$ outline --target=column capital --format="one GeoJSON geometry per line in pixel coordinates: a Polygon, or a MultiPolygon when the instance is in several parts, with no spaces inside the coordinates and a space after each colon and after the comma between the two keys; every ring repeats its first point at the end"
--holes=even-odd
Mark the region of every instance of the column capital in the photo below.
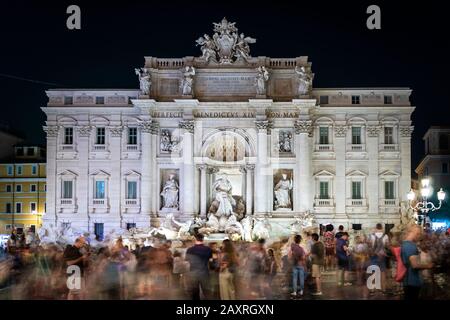
{"type": "Polygon", "coordinates": [[[203,172],[206,171],[207,167],[207,165],[205,164],[200,164],[196,166],[198,167],[197,168],[201,171],[203,172]]]}
{"type": "Polygon", "coordinates": [[[110,126],[108,128],[110,132],[112,137],[121,137],[123,132],[124,127],[122,126],[110,126]]]}
{"type": "Polygon", "coordinates": [[[270,129],[271,125],[271,122],[268,120],[259,120],[255,121],[256,128],[258,132],[262,130],[266,130],[270,129]]]}
{"type": "Polygon", "coordinates": [[[212,174],[217,173],[220,171],[217,167],[213,167],[207,166],[208,173],[212,174]]]}
{"type": "Polygon", "coordinates": [[[312,136],[313,129],[312,122],[311,120],[303,120],[297,119],[294,124],[295,132],[295,134],[299,134],[306,133],[309,135],[307,136],[312,136]]]}
{"type": "Polygon", "coordinates": [[[335,137],[345,137],[348,127],[345,125],[335,125],[334,128],[335,137]]]}
{"type": "Polygon", "coordinates": [[[88,125],[86,126],[77,126],[76,129],[80,137],[89,137],[91,132],[93,128],[92,126],[88,125]]]}
{"type": "Polygon", "coordinates": [[[414,126],[400,126],[399,129],[401,138],[402,137],[411,137],[412,133],[414,129],[414,126]]]}
{"type": "Polygon", "coordinates": [[[255,164],[246,164],[245,167],[246,170],[249,171],[254,170],[255,168],[255,164]]]}
{"type": "Polygon", "coordinates": [[[179,128],[184,129],[188,132],[192,134],[194,133],[195,123],[195,121],[193,120],[183,120],[179,122],[179,128]]]}
{"type": "Polygon", "coordinates": [[[158,123],[151,120],[146,120],[139,122],[139,126],[142,132],[144,133],[157,134],[159,129],[159,125],[158,123]]]}
{"type": "Polygon", "coordinates": [[[239,168],[239,171],[244,174],[247,172],[247,169],[245,165],[241,165],[239,168]]]}
{"type": "Polygon", "coordinates": [[[53,138],[57,137],[59,129],[59,127],[55,125],[56,126],[43,126],[44,133],[45,132],[46,132],[47,138],[53,138]]]}
{"type": "Polygon", "coordinates": [[[375,125],[370,125],[366,128],[368,136],[369,137],[378,137],[379,134],[381,130],[381,126],[375,125]]]}

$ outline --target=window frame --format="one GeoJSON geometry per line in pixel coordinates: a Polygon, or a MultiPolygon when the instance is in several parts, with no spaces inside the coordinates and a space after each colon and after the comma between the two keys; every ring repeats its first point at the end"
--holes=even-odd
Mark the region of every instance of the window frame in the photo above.
{"type": "Polygon", "coordinates": [[[96,128],[95,143],[97,145],[106,145],[106,128],[104,127],[98,127],[96,128]]]}
{"type": "Polygon", "coordinates": [[[351,129],[351,144],[354,145],[362,145],[362,127],[360,126],[352,126],[351,129]],[[359,134],[358,135],[354,135],[354,129],[358,129],[359,130],[359,134]],[[355,143],[354,140],[354,138],[358,138],[355,140],[359,140],[359,143],[355,143]]]}
{"type": "Polygon", "coordinates": [[[127,131],[127,145],[137,145],[138,143],[138,128],[136,127],[129,127],[127,131]],[[134,143],[130,143],[133,141],[131,140],[132,136],[135,140],[135,142],[134,143]],[[131,130],[134,130],[135,134],[131,135],[131,130]]]}
{"type": "Polygon", "coordinates": [[[351,95],[351,104],[354,105],[360,105],[361,103],[361,95],[351,95]]]}
{"type": "Polygon", "coordinates": [[[64,141],[64,145],[73,145],[74,143],[74,128],[72,127],[64,127],[64,133],[63,137],[64,141]]]}

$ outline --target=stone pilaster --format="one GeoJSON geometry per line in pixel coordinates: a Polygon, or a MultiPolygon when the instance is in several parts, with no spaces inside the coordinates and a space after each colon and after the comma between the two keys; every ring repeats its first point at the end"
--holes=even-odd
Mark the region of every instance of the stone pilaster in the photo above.
{"type": "Polygon", "coordinates": [[[399,126],[400,138],[400,143],[399,143],[401,158],[401,174],[399,190],[399,199],[402,201],[407,201],[407,194],[411,187],[411,137],[414,127],[412,126],[399,126]]]}
{"type": "Polygon", "coordinates": [[[198,168],[200,171],[200,215],[202,218],[206,217],[207,209],[207,185],[206,172],[207,166],[205,165],[199,165],[198,168]]]}
{"type": "Polygon", "coordinates": [[[76,219],[81,221],[77,223],[78,227],[85,228],[86,230],[90,230],[89,219],[89,200],[90,198],[88,193],[90,176],[89,171],[89,160],[90,142],[90,138],[93,127],[88,125],[76,127],[78,150],[78,164],[77,169],[79,176],[84,178],[77,179],[76,189],[76,199],[78,207],[78,211],[76,219]]]}
{"type": "Polygon", "coordinates": [[[346,125],[335,125],[334,130],[335,140],[334,138],[335,151],[336,161],[335,159],[336,171],[336,178],[334,188],[336,196],[336,213],[341,214],[345,214],[346,210],[346,134],[348,129],[346,125]]]}
{"type": "Polygon", "coordinates": [[[141,133],[141,142],[142,146],[141,161],[141,213],[143,214],[150,215],[151,211],[151,181],[152,177],[151,162],[152,151],[151,140],[151,133],[153,129],[153,124],[151,120],[139,122],[139,126],[141,133]]]}
{"type": "Polygon", "coordinates": [[[246,172],[246,214],[250,215],[253,214],[253,192],[253,173],[255,168],[255,164],[248,164],[245,166],[246,172]]]}
{"type": "Polygon", "coordinates": [[[184,120],[180,121],[179,126],[183,131],[183,171],[181,189],[183,190],[182,213],[183,215],[194,216],[194,197],[193,193],[195,189],[194,172],[194,158],[193,160],[194,152],[193,154],[194,140],[193,142],[195,124],[194,120],[184,120]]]}
{"type": "Polygon", "coordinates": [[[366,144],[368,155],[368,176],[366,196],[368,197],[368,201],[369,213],[375,215],[379,214],[379,165],[378,161],[379,149],[379,134],[381,130],[381,127],[377,125],[368,125],[367,128],[367,146],[366,144]]]}
{"type": "Polygon", "coordinates": [[[268,210],[268,196],[267,192],[268,184],[268,167],[267,169],[268,161],[268,131],[270,127],[270,123],[266,120],[265,120],[255,122],[257,131],[257,158],[255,178],[255,213],[261,214],[265,214],[268,210]]]}
{"type": "Polygon", "coordinates": [[[298,209],[302,212],[312,209],[311,196],[311,149],[309,136],[311,136],[313,131],[312,122],[311,120],[296,120],[294,125],[296,137],[296,156],[298,157],[297,166],[297,174],[299,175],[298,184],[299,204],[298,209]]]}
{"type": "Polygon", "coordinates": [[[121,216],[120,211],[121,213],[121,185],[122,187],[121,178],[121,149],[122,145],[121,141],[123,130],[123,126],[111,126],[109,128],[110,138],[109,149],[111,157],[111,167],[109,186],[109,192],[108,199],[110,207],[111,221],[115,228],[119,228],[120,226],[121,216]]]}
{"type": "Polygon", "coordinates": [[[56,194],[57,178],[56,174],[57,166],[56,168],[57,145],[58,133],[59,129],[58,126],[44,126],[43,129],[46,133],[47,137],[47,152],[46,175],[46,182],[47,188],[46,199],[47,207],[45,215],[43,217],[43,227],[51,225],[55,226],[57,221],[56,210],[57,205],[56,200],[57,199],[56,194]]]}

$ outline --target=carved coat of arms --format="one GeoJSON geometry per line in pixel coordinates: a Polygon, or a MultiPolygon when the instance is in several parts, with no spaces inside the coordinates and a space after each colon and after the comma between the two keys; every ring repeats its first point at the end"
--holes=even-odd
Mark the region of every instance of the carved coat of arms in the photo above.
{"type": "Polygon", "coordinates": [[[202,55],[201,58],[208,62],[218,62],[221,64],[230,64],[236,61],[243,60],[247,62],[251,57],[249,43],[256,43],[256,39],[249,37],[245,37],[244,33],[238,34],[238,30],[234,23],[228,22],[225,17],[220,23],[213,23],[214,27],[214,35],[211,37],[206,34],[195,41],[201,46],[202,55]]]}

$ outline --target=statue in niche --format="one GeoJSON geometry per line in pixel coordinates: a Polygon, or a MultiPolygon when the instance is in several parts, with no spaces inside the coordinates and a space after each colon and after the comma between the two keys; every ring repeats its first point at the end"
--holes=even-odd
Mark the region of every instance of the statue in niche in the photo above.
{"type": "Polygon", "coordinates": [[[193,93],[193,87],[195,71],[195,68],[191,66],[186,66],[183,72],[183,79],[180,86],[182,93],[183,96],[188,95],[186,96],[191,96],[193,93]]]}
{"type": "Polygon", "coordinates": [[[292,133],[288,131],[280,131],[279,136],[279,152],[292,152],[292,133]]]}
{"type": "Polygon", "coordinates": [[[292,205],[290,195],[290,191],[293,187],[293,183],[292,179],[288,180],[287,178],[287,174],[283,173],[281,178],[274,188],[275,198],[276,198],[275,203],[275,210],[278,209],[283,208],[287,208],[291,209],[292,205]]]}
{"type": "Polygon", "coordinates": [[[174,174],[170,174],[168,179],[165,183],[165,184],[161,193],[161,195],[163,198],[163,208],[174,209],[178,209],[178,200],[179,186],[176,180],[175,181],[175,176],[174,174]]]}
{"type": "Polygon", "coordinates": [[[310,72],[307,72],[305,67],[301,67],[295,66],[295,71],[298,77],[299,85],[298,89],[298,93],[300,96],[309,94],[310,91],[312,86],[312,82],[313,78],[310,72]]]}
{"type": "Polygon", "coordinates": [[[137,74],[139,79],[140,85],[140,89],[142,94],[145,95],[149,95],[151,86],[151,77],[149,72],[147,68],[139,68],[141,69],[136,68],[135,70],[136,76],[137,74]]]}
{"type": "Polygon", "coordinates": [[[160,147],[161,152],[166,152],[171,153],[177,151],[177,149],[179,141],[175,139],[174,138],[169,130],[161,130],[160,147]]]}
{"type": "Polygon", "coordinates": [[[266,93],[266,82],[268,81],[269,77],[269,73],[265,67],[263,66],[261,66],[257,68],[257,75],[255,79],[255,83],[257,94],[258,95],[265,95],[266,93]]]}
{"type": "Polygon", "coordinates": [[[214,199],[209,212],[210,212],[207,225],[212,228],[220,232],[224,232],[229,218],[233,213],[233,207],[236,203],[232,195],[232,186],[225,173],[219,175],[218,179],[214,182],[213,189],[215,193],[214,199]]]}

